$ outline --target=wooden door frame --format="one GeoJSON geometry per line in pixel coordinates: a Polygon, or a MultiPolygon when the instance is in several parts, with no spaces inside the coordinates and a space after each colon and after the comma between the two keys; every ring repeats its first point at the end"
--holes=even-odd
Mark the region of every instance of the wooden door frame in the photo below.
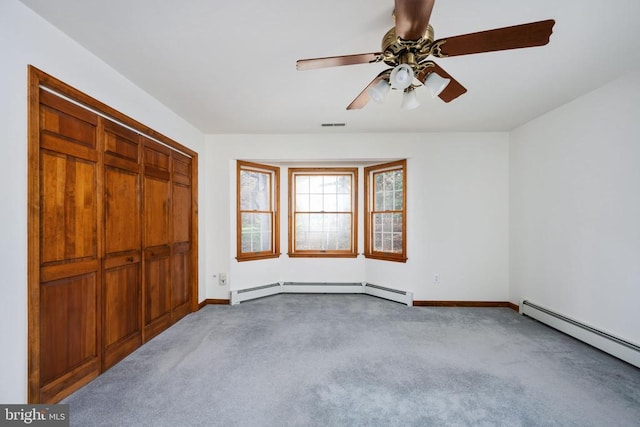
{"type": "Polygon", "coordinates": [[[28,207],[28,227],[27,231],[28,247],[27,272],[28,316],[28,403],[40,403],[40,246],[40,180],[39,176],[40,164],[40,119],[39,115],[40,101],[40,88],[44,87],[90,110],[107,119],[133,129],[148,137],[187,155],[192,158],[191,179],[191,221],[192,256],[191,263],[192,274],[191,291],[191,312],[198,310],[198,153],[116,110],[31,65],[28,65],[28,207]]]}

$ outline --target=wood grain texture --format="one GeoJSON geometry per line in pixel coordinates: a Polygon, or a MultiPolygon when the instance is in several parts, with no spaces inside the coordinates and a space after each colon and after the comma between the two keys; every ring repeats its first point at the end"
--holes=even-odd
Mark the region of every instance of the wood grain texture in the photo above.
{"type": "Polygon", "coordinates": [[[396,35],[404,40],[418,40],[424,35],[427,29],[434,4],[434,0],[395,0],[395,19],[396,35]]]}
{"type": "Polygon", "coordinates": [[[319,58],[301,59],[296,62],[296,68],[301,71],[322,68],[341,66],[353,65],[376,62],[382,53],[378,52],[369,53],[327,57],[319,58]]]}
{"type": "Polygon", "coordinates": [[[440,53],[436,53],[435,56],[440,57],[455,56],[496,51],[541,46],[548,44],[555,22],[553,19],[531,23],[495,29],[446,38],[440,49],[440,53]]]}
{"type": "Polygon", "coordinates": [[[139,135],[129,129],[101,119],[104,160],[103,174],[104,214],[103,304],[102,311],[104,320],[103,335],[103,359],[102,370],[108,369],[142,344],[141,290],[142,270],[142,223],[140,163],[141,144],[139,135]]]}
{"type": "Polygon", "coordinates": [[[76,390],[185,315],[198,309],[197,210],[197,153],[144,126],[35,68],[29,66],[28,275],[29,315],[28,382],[28,402],[33,403],[54,403],[76,390]],[[41,88],[46,87],[121,122],[125,127],[41,88]]]}
{"type": "Polygon", "coordinates": [[[202,301],[201,301],[198,306],[198,310],[201,309],[207,305],[228,305],[230,304],[230,300],[226,299],[206,299],[202,301]]]}

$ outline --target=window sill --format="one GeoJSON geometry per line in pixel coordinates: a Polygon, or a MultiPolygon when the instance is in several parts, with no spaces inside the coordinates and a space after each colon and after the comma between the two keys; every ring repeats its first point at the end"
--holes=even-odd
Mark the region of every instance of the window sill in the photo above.
{"type": "Polygon", "coordinates": [[[281,254],[275,254],[269,253],[271,254],[261,254],[237,256],[236,259],[237,262],[251,261],[267,259],[272,259],[279,258],[281,254]]]}
{"type": "Polygon", "coordinates": [[[298,252],[299,253],[288,253],[287,255],[292,258],[355,258],[359,255],[355,253],[341,253],[329,252],[325,253],[313,252],[302,253],[298,252]]]}
{"type": "Polygon", "coordinates": [[[406,263],[408,259],[407,257],[401,256],[394,256],[386,254],[364,254],[365,258],[372,259],[387,261],[406,263]]]}

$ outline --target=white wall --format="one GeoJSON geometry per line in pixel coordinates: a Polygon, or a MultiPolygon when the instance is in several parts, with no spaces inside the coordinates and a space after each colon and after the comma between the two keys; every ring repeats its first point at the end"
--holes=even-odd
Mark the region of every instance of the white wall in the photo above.
{"type": "MultiPolygon", "coordinates": [[[[27,65],[31,64],[198,152],[202,151],[204,135],[145,93],[82,47],[15,0],[1,0],[0,5],[0,51],[3,55],[0,70],[0,141],[3,149],[0,158],[0,177],[3,207],[0,211],[0,259],[2,263],[2,297],[0,301],[0,339],[3,347],[0,353],[0,403],[18,403],[26,401],[27,391],[27,131],[27,65]]],[[[207,191],[204,179],[200,178],[200,192],[207,191]]],[[[201,224],[201,234],[204,235],[205,224],[201,224]]],[[[200,255],[205,258],[203,246],[200,255]]]]}
{"type": "Polygon", "coordinates": [[[512,132],[510,156],[510,211],[511,301],[527,299],[636,343],[640,344],[640,204],[640,74],[636,72],[619,79],[533,121],[512,132]]]}
{"type": "MultiPolygon", "coordinates": [[[[280,281],[360,282],[364,281],[414,292],[414,299],[469,300],[508,300],[508,135],[504,133],[420,134],[338,134],[329,132],[321,135],[211,135],[207,137],[208,182],[216,189],[208,193],[206,201],[207,219],[207,295],[211,298],[228,298],[229,289],[238,289],[280,281]],[[290,163],[306,159],[320,165],[324,161],[348,160],[373,162],[407,157],[407,194],[408,262],[399,263],[365,259],[361,256],[355,259],[304,259],[287,257],[287,235],[286,168],[282,170],[281,229],[281,257],[277,259],[237,263],[235,258],[235,159],[290,163]],[[220,272],[229,272],[229,285],[221,288],[213,276],[220,272]],[[441,284],[432,284],[435,273],[440,274],[441,284]]],[[[362,203],[360,209],[359,251],[362,252],[362,203]]],[[[362,200],[362,176],[360,176],[360,195],[362,200]]]]}

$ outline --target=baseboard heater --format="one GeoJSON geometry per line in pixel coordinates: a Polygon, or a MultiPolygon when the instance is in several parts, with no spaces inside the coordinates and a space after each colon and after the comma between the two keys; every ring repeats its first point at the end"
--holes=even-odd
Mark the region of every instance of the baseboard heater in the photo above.
{"type": "Polygon", "coordinates": [[[245,301],[283,293],[303,293],[316,294],[320,293],[333,294],[366,294],[401,303],[411,306],[413,305],[413,294],[409,292],[367,283],[346,283],[336,282],[332,283],[322,282],[283,282],[239,290],[231,291],[231,304],[235,305],[245,301]]]}
{"type": "Polygon", "coordinates": [[[627,362],[637,367],[640,367],[640,346],[560,314],[530,302],[524,299],[520,307],[520,313],[528,316],[584,342],[627,362]]]}
{"type": "Polygon", "coordinates": [[[281,285],[280,283],[274,283],[270,284],[256,287],[238,290],[231,291],[231,305],[235,305],[240,303],[240,302],[264,297],[278,294],[282,292],[281,285]]]}
{"type": "Polygon", "coordinates": [[[344,283],[306,282],[284,282],[282,285],[282,293],[345,293],[349,294],[358,293],[362,293],[362,283],[344,283]]]}
{"type": "Polygon", "coordinates": [[[369,283],[364,284],[364,293],[374,296],[394,301],[405,304],[408,306],[413,306],[413,293],[381,286],[369,283]]]}

